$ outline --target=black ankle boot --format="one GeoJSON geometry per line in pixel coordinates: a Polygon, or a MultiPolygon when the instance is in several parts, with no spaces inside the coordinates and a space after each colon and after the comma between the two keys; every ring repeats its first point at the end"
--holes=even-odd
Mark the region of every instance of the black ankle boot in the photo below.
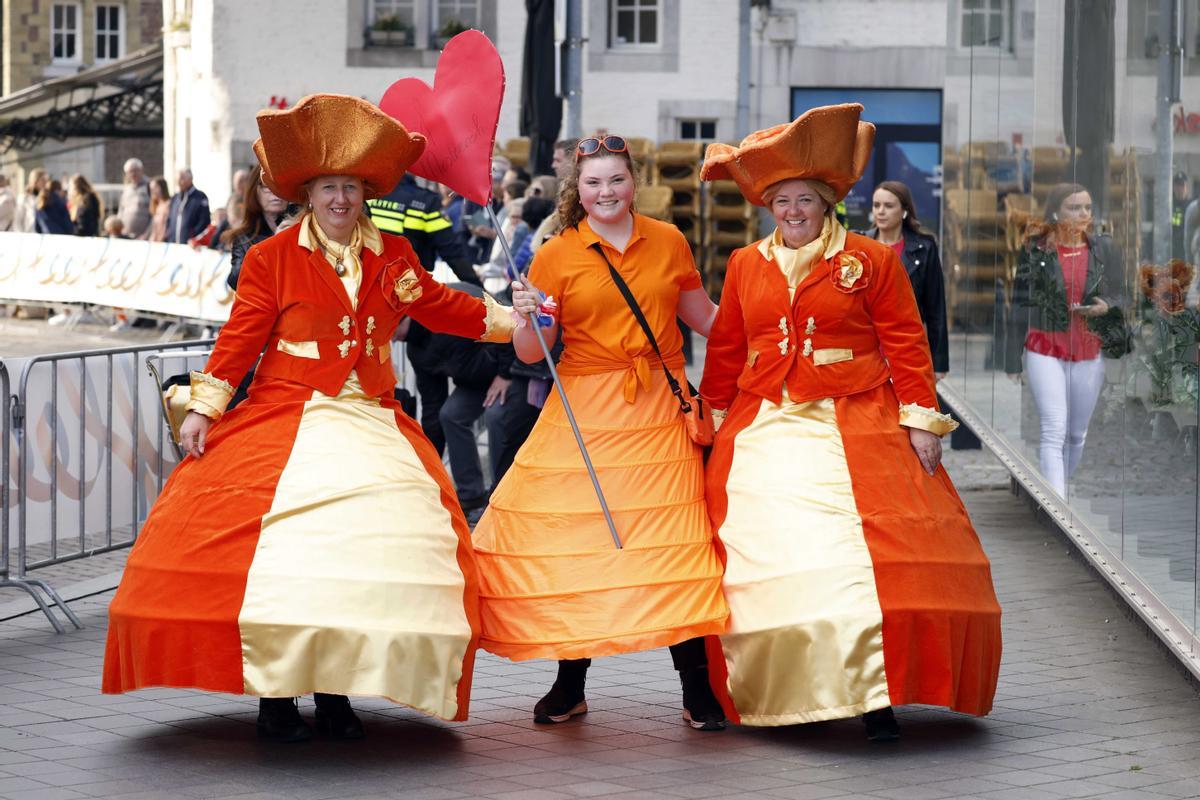
{"type": "Polygon", "coordinates": [[[314,693],[316,708],[315,720],[317,732],[324,737],[337,740],[358,740],[365,738],[365,732],[359,719],[351,707],[347,697],[342,695],[318,693],[314,693]]]}
{"type": "Polygon", "coordinates": [[[726,718],[710,686],[707,666],[700,666],[679,671],[683,692],[683,717],[693,729],[705,731],[722,731],[726,725],[726,718]]]}
{"type": "Polygon", "coordinates": [[[536,703],[534,710],[534,722],[538,724],[550,724],[564,722],[574,716],[585,714],[588,710],[584,694],[587,670],[590,665],[590,659],[558,661],[558,675],[553,685],[547,694],[536,703]]]}
{"type": "Polygon", "coordinates": [[[311,740],[312,732],[299,713],[296,698],[263,698],[259,699],[259,712],[257,720],[257,734],[260,739],[280,743],[292,743],[311,740]]]}
{"type": "Polygon", "coordinates": [[[865,726],[867,739],[873,743],[883,743],[897,741],[900,737],[900,729],[891,707],[887,707],[865,713],[862,718],[865,726]]]}

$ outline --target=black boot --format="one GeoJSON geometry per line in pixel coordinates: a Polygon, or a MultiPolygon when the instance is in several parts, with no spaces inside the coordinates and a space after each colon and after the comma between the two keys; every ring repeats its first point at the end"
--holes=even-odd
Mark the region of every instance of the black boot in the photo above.
{"type": "Polygon", "coordinates": [[[315,720],[317,732],[324,737],[337,740],[359,740],[366,736],[361,722],[351,707],[346,696],[334,694],[314,693],[316,708],[315,720]]]}
{"type": "Polygon", "coordinates": [[[867,740],[873,743],[882,743],[898,741],[900,737],[900,729],[891,707],[886,707],[881,709],[867,712],[862,717],[866,730],[867,740]]]}
{"type": "Polygon", "coordinates": [[[534,710],[534,722],[538,724],[550,724],[564,722],[575,716],[585,714],[588,710],[584,694],[584,690],[587,670],[591,663],[590,659],[558,661],[558,675],[553,685],[547,694],[536,703],[534,710]]]}
{"type": "Polygon", "coordinates": [[[300,715],[295,698],[264,698],[259,699],[259,712],[257,720],[257,734],[260,739],[280,743],[293,743],[311,740],[311,730],[300,715]]]}
{"type": "Polygon", "coordinates": [[[699,666],[679,671],[683,692],[683,717],[693,729],[705,731],[718,731],[726,728],[726,717],[710,686],[707,666],[699,666]]]}

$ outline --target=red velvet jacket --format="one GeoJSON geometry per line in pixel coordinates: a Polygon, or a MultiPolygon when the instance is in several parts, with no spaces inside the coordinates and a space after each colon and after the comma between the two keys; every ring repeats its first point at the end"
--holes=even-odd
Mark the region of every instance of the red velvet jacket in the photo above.
{"type": "Polygon", "coordinates": [[[796,402],[850,395],[876,387],[891,379],[901,405],[913,404],[932,411],[937,409],[933,372],[927,338],[904,267],[891,247],[849,232],[843,250],[816,264],[797,289],[790,304],[787,283],[777,264],[761,255],[759,243],[734,251],[728,263],[722,298],[710,335],[700,393],[716,410],[728,409],[740,389],[779,404],[785,382],[789,398],[796,402]],[[862,273],[856,277],[853,258],[862,264],[862,273]]]}
{"type": "Polygon", "coordinates": [[[298,243],[300,224],[253,246],[244,260],[231,317],[221,332],[202,379],[236,385],[263,353],[255,375],[283,379],[316,389],[327,395],[337,395],[353,368],[364,391],[371,396],[388,396],[396,383],[390,358],[390,341],[401,319],[408,314],[430,330],[479,339],[496,332],[498,340],[508,340],[512,330],[499,305],[444,287],[422,268],[409,243],[401,237],[382,234],[383,252],[379,256],[364,246],[361,255],[363,272],[355,309],[341,282],[319,249],[311,252],[298,243]]]}

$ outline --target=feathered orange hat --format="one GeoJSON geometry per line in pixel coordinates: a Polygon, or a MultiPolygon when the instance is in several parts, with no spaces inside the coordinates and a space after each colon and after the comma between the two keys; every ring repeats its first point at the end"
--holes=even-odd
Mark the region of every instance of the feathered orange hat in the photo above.
{"type": "Polygon", "coordinates": [[[842,199],[863,175],[874,143],[875,125],[859,120],[864,106],[855,103],[819,107],[808,110],[794,121],[750,134],[736,147],[721,142],[708,145],[701,174],[703,180],[735,180],[746,200],[756,205],[764,205],[763,192],[770,186],[782,180],[795,178],[821,181],[832,188],[838,200],[842,199]]]}
{"type": "Polygon", "coordinates": [[[316,94],[304,97],[289,110],[262,110],[256,116],[260,137],[252,146],[263,170],[263,182],[279,197],[292,202],[304,201],[304,185],[319,175],[350,175],[362,179],[367,200],[382,196],[393,190],[405,172],[423,153],[427,139],[421,134],[409,132],[397,121],[369,102],[353,96],[333,94],[316,94]]]}

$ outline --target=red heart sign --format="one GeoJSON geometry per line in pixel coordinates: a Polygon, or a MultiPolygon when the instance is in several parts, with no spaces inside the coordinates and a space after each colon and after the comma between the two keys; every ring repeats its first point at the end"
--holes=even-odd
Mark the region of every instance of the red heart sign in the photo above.
{"type": "Polygon", "coordinates": [[[423,133],[429,141],[422,156],[409,170],[415,175],[441,183],[463,196],[482,205],[488,203],[491,192],[491,160],[505,83],[503,64],[495,46],[478,30],[469,30],[455,36],[447,43],[438,61],[432,89],[419,78],[404,78],[392,84],[380,100],[380,108],[411,131],[423,133]]]}

